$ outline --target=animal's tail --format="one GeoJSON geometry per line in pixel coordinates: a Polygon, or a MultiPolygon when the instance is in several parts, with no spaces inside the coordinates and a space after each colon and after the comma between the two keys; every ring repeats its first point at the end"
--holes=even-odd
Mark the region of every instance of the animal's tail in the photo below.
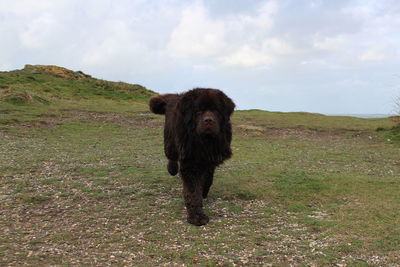
{"type": "Polygon", "coordinates": [[[149,106],[151,111],[156,114],[165,114],[166,112],[166,108],[168,101],[172,98],[176,97],[178,95],[170,94],[165,94],[163,95],[158,95],[151,98],[149,102],[149,106]]]}

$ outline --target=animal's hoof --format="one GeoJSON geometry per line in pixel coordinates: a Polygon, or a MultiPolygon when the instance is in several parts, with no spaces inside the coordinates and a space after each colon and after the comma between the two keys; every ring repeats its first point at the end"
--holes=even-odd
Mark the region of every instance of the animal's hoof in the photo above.
{"type": "Polygon", "coordinates": [[[188,215],[187,221],[192,224],[198,226],[204,225],[208,223],[209,221],[209,219],[207,215],[203,214],[197,214],[189,217],[188,215]]]}
{"type": "Polygon", "coordinates": [[[178,164],[176,161],[169,161],[168,163],[168,167],[167,167],[169,174],[173,176],[177,174],[179,169],[178,164]]]}

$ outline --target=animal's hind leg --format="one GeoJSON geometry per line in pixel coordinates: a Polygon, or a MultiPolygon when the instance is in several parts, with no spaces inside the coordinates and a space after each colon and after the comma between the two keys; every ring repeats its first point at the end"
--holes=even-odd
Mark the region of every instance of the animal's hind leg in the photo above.
{"type": "Polygon", "coordinates": [[[175,176],[178,172],[179,168],[178,163],[177,161],[169,160],[168,163],[167,169],[170,175],[175,176]]]}
{"type": "Polygon", "coordinates": [[[178,159],[178,152],[175,145],[173,138],[169,135],[167,130],[165,130],[164,135],[164,148],[165,154],[168,159],[168,163],[167,168],[169,174],[173,176],[177,174],[179,170],[178,159]]]}
{"type": "Polygon", "coordinates": [[[213,182],[213,179],[215,168],[216,167],[212,166],[205,172],[203,182],[204,183],[203,186],[202,196],[203,198],[207,198],[210,188],[213,182]]]}
{"type": "Polygon", "coordinates": [[[178,154],[174,146],[173,146],[166,144],[165,147],[165,153],[168,160],[167,171],[168,169],[169,174],[173,176],[177,174],[179,170],[178,159],[178,154]]]}

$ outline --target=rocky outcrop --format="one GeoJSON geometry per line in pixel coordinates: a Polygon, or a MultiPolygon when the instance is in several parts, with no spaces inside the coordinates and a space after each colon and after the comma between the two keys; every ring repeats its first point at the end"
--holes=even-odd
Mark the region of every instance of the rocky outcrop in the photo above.
{"type": "Polygon", "coordinates": [[[81,71],[73,71],[62,67],[51,65],[25,65],[25,66],[24,70],[29,71],[33,73],[40,73],[44,72],[47,73],[63,78],[72,80],[76,80],[88,78],[92,78],[90,75],[86,74],[81,71]]]}

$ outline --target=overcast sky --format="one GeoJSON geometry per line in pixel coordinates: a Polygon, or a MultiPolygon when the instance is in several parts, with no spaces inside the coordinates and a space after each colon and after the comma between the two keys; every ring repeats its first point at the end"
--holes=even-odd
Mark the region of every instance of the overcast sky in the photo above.
{"type": "Polygon", "coordinates": [[[239,109],[260,109],[276,111],[302,111],[334,114],[347,113],[394,113],[394,99],[400,95],[400,1],[396,0],[278,0],[205,0],[201,1],[171,0],[0,0],[0,70],[20,69],[26,64],[42,64],[57,65],[84,72],[98,78],[140,84],[160,93],[181,92],[196,87],[209,87],[221,89],[233,98],[239,109]]]}

